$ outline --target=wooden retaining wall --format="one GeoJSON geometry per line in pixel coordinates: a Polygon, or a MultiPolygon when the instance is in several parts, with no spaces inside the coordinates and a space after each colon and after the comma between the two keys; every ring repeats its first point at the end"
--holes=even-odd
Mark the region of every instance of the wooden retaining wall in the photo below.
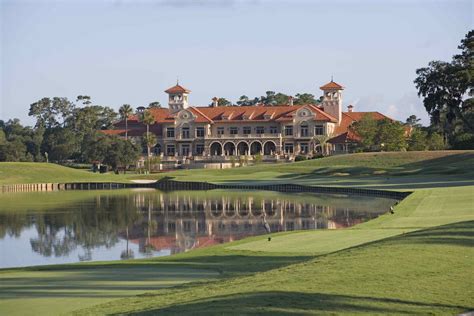
{"type": "Polygon", "coordinates": [[[187,182],[167,180],[162,180],[155,183],[126,183],[104,182],[68,183],[51,183],[29,184],[3,185],[0,191],[4,193],[11,192],[25,192],[46,191],[69,190],[106,190],[132,188],[156,188],[164,191],[183,190],[206,190],[221,189],[254,190],[264,190],[281,192],[298,193],[308,192],[324,194],[333,194],[356,195],[390,198],[402,200],[412,192],[401,192],[359,188],[327,187],[315,186],[309,186],[294,184],[279,184],[257,185],[225,184],[216,184],[204,182],[187,182]]]}
{"type": "Polygon", "coordinates": [[[4,193],[13,192],[25,192],[46,191],[56,191],[61,189],[62,184],[54,183],[38,183],[34,184],[22,184],[8,185],[4,185],[0,186],[0,192],[4,193]]]}
{"type": "Polygon", "coordinates": [[[4,193],[13,192],[26,192],[47,191],[70,190],[100,190],[105,189],[107,190],[112,189],[135,188],[146,187],[151,188],[155,188],[154,183],[150,184],[121,183],[110,182],[91,182],[87,183],[46,183],[30,184],[26,184],[4,185],[0,186],[0,192],[4,193]]]}
{"type": "Polygon", "coordinates": [[[224,184],[216,184],[204,182],[187,182],[167,180],[165,181],[160,181],[156,183],[156,188],[164,191],[175,190],[201,190],[224,189],[253,190],[264,190],[281,192],[298,193],[310,192],[314,193],[329,194],[360,195],[378,197],[391,198],[400,200],[403,199],[413,192],[403,192],[379,190],[360,188],[329,187],[313,186],[308,186],[296,184],[279,184],[257,185],[224,184]]]}

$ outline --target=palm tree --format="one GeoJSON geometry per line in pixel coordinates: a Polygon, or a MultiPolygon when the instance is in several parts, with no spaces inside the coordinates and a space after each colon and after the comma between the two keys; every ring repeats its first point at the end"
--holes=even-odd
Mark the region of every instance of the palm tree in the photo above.
{"type": "Polygon", "coordinates": [[[126,128],[125,134],[125,138],[127,141],[128,137],[128,118],[132,113],[133,112],[132,108],[129,104],[125,104],[121,106],[119,110],[119,115],[120,113],[121,118],[125,120],[125,130],[126,128]]]}
{"type": "Polygon", "coordinates": [[[314,145],[315,150],[317,146],[320,146],[321,147],[321,151],[324,157],[325,156],[329,155],[329,149],[330,143],[327,142],[333,137],[330,135],[315,135],[312,140],[314,145]]]}
{"type": "MultiPolygon", "coordinates": [[[[147,138],[146,142],[147,148],[147,158],[149,159],[151,155],[151,151],[150,148],[152,144],[151,143],[151,139],[149,131],[149,126],[155,123],[155,119],[151,112],[149,110],[145,110],[142,115],[141,120],[146,126],[147,128],[146,132],[147,138]]],[[[149,170],[148,170],[150,173],[150,164],[148,164],[149,170]]]]}

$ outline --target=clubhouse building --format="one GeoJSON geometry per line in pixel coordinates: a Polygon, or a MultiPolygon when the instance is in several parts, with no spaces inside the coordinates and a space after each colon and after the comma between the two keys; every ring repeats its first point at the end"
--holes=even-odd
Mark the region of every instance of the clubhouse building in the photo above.
{"type": "MultiPolygon", "coordinates": [[[[228,164],[244,160],[248,162],[257,158],[266,162],[279,161],[290,161],[299,155],[311,156],[319,153],[334,154],[349,153],[360,138],[351,131],[351,125],[367,114],[376,119],[388,118],[379,112],[355,112],[352,105],[348,106],[347,111],[342,110],[342,94],[344,87],[332,81],[320,87],[323,93],[320,104],[293,104],[293,98],[289,97],[287,104],[275,105],[231,106],[220,106],[216,97],[210,106],[191,106],[188,101],[191,91],[178,84],[164,91],[169,95],[168,108],[149,108],[156,122],[148,128],[156,136],[157,142],[152,151],[154,155],[161,156],[162,163],[175,163],[192,165],[196,167],[210,167],[214,164],[228,164]]],[[[139,144],[147,128],[139,119],[145,108],[139,107],[136,114],[130,116],[127,121],[128,131],[124,120],[117,122],[114,129],[104,131],[104,133],[124,136],[139,144]]]]}

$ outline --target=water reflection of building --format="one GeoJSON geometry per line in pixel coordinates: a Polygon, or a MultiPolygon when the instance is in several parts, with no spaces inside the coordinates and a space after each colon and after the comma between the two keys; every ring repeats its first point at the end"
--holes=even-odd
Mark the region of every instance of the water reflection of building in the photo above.
{"type": "Polygon", "coordinates": [[[240,239],[248,236],[266,234],[263,224],[263,216],[269,225],[272,232],[317,229],[332,229],[349,227],[375,215],[371,215],[366,212],[355,212],[348,208],[326,206],[292,200],[275,198],[271,199],[256,198],[252,196],[235,198],[231,197],[209,197],[205,199],[178,195],[158,195],[152,199],[145,195],[136,195],[135,203],[143,215],[144,222],[134,228],[131,236],[132,242],[139,244],[141,249],[151,245],[154,250],[170,250],[172,254],[187,250],[240,239]],[[139,227],[150,225],[150,221],[155,223],[151,233],[148,237],[139,227]]]}

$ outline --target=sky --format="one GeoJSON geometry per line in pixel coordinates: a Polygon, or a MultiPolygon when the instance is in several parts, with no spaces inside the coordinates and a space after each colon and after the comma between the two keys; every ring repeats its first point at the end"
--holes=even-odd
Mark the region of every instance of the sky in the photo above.
{"type": "Polygon", "coordinates": [[[353,103],[355,111],[378,111],[402,121],[412,114],[418,115],[426,125],[429,120],[413,83],[416,69],[425,66],[432,60],[451,60],[461,40],[473,26],[473,1],[360,0],[304,1],[298,0],[276,1],[242,0],[178,0],[50,1],[40,0],[20,1],[0,0],[0,120],[19,118],[24,124],[33,125],[34,121],[28,114],[30,104],[44,97],[60,96],[75,101],[77,95],[91,95],[93,103],[118,109],[122,104],[130,104],[134,107],[145,106],[154,101],[167,105],[167,96],[163,91],[175,84],[178,77],[180,84],[191,90],[190,105],[207,106],[213,97],[224,97],[235,102],[242,94],[251,97],[263,95],[270,90],[292,95],[305,92],[320,96],[319,87],[333,79],[345,87],[343,107],[353,103]]]}

